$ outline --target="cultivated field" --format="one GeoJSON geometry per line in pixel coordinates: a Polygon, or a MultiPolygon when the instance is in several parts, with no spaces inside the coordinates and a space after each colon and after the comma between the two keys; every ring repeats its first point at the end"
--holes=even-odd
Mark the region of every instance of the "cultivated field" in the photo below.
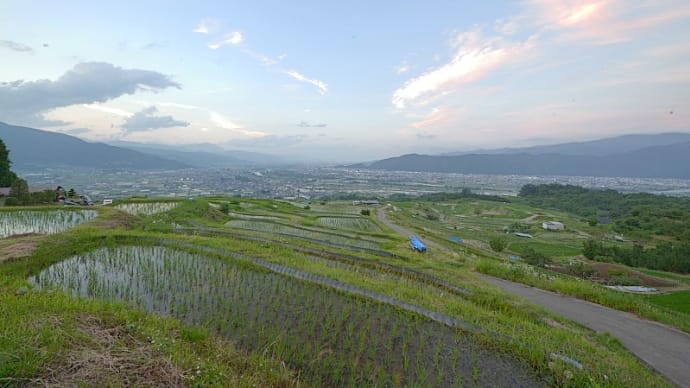
{"type": "Polygon", "coordinates": [[[32,241],[36,248],[26,256],[0,262],[0,313],[6,318],[0,324],[0,383],[93,385],[106,380],[115,386],[151,380],[164,385],[303,386],[663,386],[668,384],[609,336],[595,333],[489,286],[473,274],[477,270],[550,287],[562,286],[622,307],[667,320],[665,301],[648,302],[648,296],[622,295],[591,283],[508,259],[530,248],[551,254],[558,263],[578,257],[583,236],[609,233],[566,214],[531,208],[523,204],[465,200],[435,203],[400,202],[384,207],[389,219],[414,231],[425,241],[435,241],[442,249],[430,248],[426,254],[411,252],[407,239],[381,225],[376,218],[359,215],[361,208],[346,201],[305,205],[278,201],[215,197],[176,202],[162,200],[123,203],[99,210],[98,222],[32,241]],[[527,225],[534,238],[526,241],[503,230],[516,222],[527,225]],[[541,220],[559,220],[568,225],[565,232],[540,231],[541,220]],[[499,254],[488,248],[488,241],[496,235],[507,239],[507,249],[499,254]],[[112,371],[97,361],[117,359],[126,371],[112,371]],[[137,215],[132,222],[117,224],[122,210],[137,215]]]}

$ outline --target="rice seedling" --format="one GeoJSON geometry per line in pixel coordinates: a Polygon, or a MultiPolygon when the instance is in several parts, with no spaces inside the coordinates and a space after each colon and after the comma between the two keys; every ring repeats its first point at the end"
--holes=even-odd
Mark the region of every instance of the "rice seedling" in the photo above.
{"type": "Polygon", "coordinates": [[[469,385],[473,374],[477,383],[522,386],[543,385],[526,366],[478,346],[470,335],[459,335],[456,329],[391,306],[360,297],[352,297],[337,291],[262,270],[241,262],[223,260],[163,247],[126,246],[115,248],[102,248],[84,255],[71,257],[44,270],[29,280],[38,289],[59,288],[75,296],[101,298],[126,302],[150,312],[176,317],[193,326],[203,326],[215,333],[232,339],[248,350],[282,358],[290,365],[300,370],[305,382],[316,385],[372,385],[379,381],[409,385],[469,385]],[[466,357],[457,357],[455,364],[450,357],[434,357],[435,352],[450,354],[456,347],[474,350],[475,357],[501,368],[478,368],[466,357]],[[430,343],[438,344],[436,348],[426,345],[430,343]]]}
{"type": "Polygon", "coordinates": [[[133,202],[131,203],[122,203],[115,206],[118,209],[127,213],[138,216],[148,216],[169,211],[173,209],[180,204],[177,202],[133,202]]]}
{"type": "Polygon", "coordinates": [[[225,226],[241,229],[273,234],[280,234],[288,236],[293,236],[319,240],[333,243],[353,246],[370,249],[380,248],[377,242],[361,238],[352,238],[352,236],[339,235],[334,233],[327,233],[301,228],[294,227],[272,222],[253,221],[245,220],[233,220],[226,223],[225,226]]]}
{"type": "Polygon", "coordinates": [[[61,232],[71,228],[77,225],[95,218],[99,214],[93,210],[57,210],[35,211],[20,210],[18,211],[0,211],[0,239],[14,235],[33,233],[40,234],[53,234],[61,232]]]}
{"type": "Polygon", "coordinates": [[[355,217],[318,217],[317,220],[321,225],[336,229],[351,229],[372,232],[381,232],[381,229],[374,223],[368,219],[355,217]]]}

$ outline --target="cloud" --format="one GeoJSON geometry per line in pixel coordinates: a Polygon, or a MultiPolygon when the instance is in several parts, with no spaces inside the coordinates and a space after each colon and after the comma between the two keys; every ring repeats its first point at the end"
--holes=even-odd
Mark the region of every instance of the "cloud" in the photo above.
{"type": "Polygon", "coordinates": [[[314,86],[318,89],[318,91],[322,96],[328,92],[328,85],[321,81],[316,79],[312,79],[308,78],[296,71],[292,70],[286,70],[283,72],[291,77],[295,80],[302,82],[308,83],[314,86]]]}
{"type": "Polygon", "coordinates": [[[171,80],[169,76],[154,71],[135,69],[124,69],[108,63],[98,62],[79,63],[55,81],[45,79],[34,81],[19,80],[0,84],[0,119],[10,120],[14,122],[42,122],[47,125],[40,114],[53,109],[78,104],[90,104],[111,100],[121,96],[133,94],[139,91],[156,91],[168,88],[180,88],[179,84],[171,80]]]}
{"type": "Polygon", "coordinates": [[[405,61],[404,61],[399,65],[397,66],[396,70],[396,74],[401,75],[408,72],[412,69],[410,65],[405,61]]]}
{"type": "Polygon", "coordinates": [[[16,42],[7,40],[0,40],[0,47],[3,47],[13,51],[20,52],[32,53],[35,51],[30,46],[16,42]]]}
{"type": "Polygon", "coordinates": [[[320,128],[327,127],[327,124],[323,123],[315,124],[310,124],[310,123],[306,121],[302,121],[296,125],[299,127],[309,128],[307,127],[316,128],[320,128]]]}
{"type": "Polygon", "coordinates": [[[79,128],[73,128],[61,130],[61,132],[66,133],[72,135],[78,135],[87,133],[91,131],[89,128],[85,128],[81,127],[79,128]]]}
{"type": "Polygon", "coordinates": [[[190,123],[184,121],[176,120],[171,116],[158,116],[154,115],[159,112],[155,106],[151,106],[140,111],[127,118],[121,127],[128,132],[147,131],[147,130],[164,128],[181,127],[186,127],[190,125],[190,123]]]}
{"type": "Polygon", "coordinates": [[[153,50],[163,48],[167,46],[166,42],[153,41],[146,44],[141,47],[142,50],[153,50]]]}
{"type": "Polygon", "coordinates": [[[254,148],[262,148],[287,147],[301,143],[308,136],[299,134],[301,135],[290,135],[286,136],[268,135],[263,137],[251,139],[238,139],[232,140],[227,144],[235,146],[254,148]]]}
{"type": "Polygon", "coordinates": [[[440,67],[428,71],[420,76],[410,79],[393,93],[392,103],[396,108],[401,109],[414,102],[419,102],[421,98],[433,98],[455,90],[460,86],[478,80],[491,70],[518,58],[532,45],[531,38],[524,43],[516,43],[508,41],[500,37],[484,38],[479,30],[459,33],[451,43],[455,51],[451,60],[440,67]]]}
{"type": "Polygon", "coordinates": [[[215,50],[223,46],[230,45],[232,46],[240,44],[244,38],[242,33],[238,31],[234,31],[225,35],[222,39],[212,43],[209,43],[207,46],[212,49],[215,50]]]}
{"type": "Polygon", "coordinates": [[[411,124],[412,127],[418,129],[431,128],[445,124],[452,119],[457,119],[460,115],[462,113],[461,109],[453,109],[445,106],[443,107],[438,107],[434,108],[427,114],[419,120],[411,124]]]}
{"type": "Polygon", "coordinates": [[[248,130],[224,117],[220,114],[216,112],[210,112],[210,121],[218,127],[242,134],[247,136],[256,138],[261,137],[267,136],[266,132],[248,130]]]}
{"type": "Polygon", "coordinates": [[[133,115],[130,112],[120,109],[97,104],[83,104],[82,106],[85,108],[106,113],[109,113],[118,116],[125,117],[129,117],[133,115]]]}
{"type": "Polygon", "coordinates": [[[526,15],[530,15],[529,19],[535,21],[539,27],[556,32],[562,40],[571,41],[575,40],[586,41],[596,44],[613,44],[631,40],[636,32],[659,25],[672,22],[690,17],[690,5],[677,3],[672,1],[646,2],[630,2],[618,0],[531,0],[526,3],[527,7],[526,15]]]}
{"type": "Polygon", "coordinates": [[[208,34],[212,33],[216,31],[220,25],[220,22],[216,19],[210,18],[206,18],[201,20],[197,26],[193,31],[194,32],[204,34],[208,34]]]}

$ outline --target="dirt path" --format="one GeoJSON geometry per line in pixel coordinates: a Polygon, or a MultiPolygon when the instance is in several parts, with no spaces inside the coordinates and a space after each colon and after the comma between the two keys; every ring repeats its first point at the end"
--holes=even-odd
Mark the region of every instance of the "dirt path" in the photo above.
{"type": "MultiPolygon", "coordinates": [[[[388,227],[397,233],[407,237],[412,236],[417,234],[400,226],[388,220],[386,216],[385,208],[380,206],[377,210],[377,214],[378,220],[388,227]]],[[[449,252],[447,248],[429,239],[425,239],[423,242],[428,246],[442,251],[449,252]]]]}
{"type": "Polygon", "coordinates": [[[632,314],[612,309],[575,298],[480,274],[476,275],[482,279],[508,292],[522,297],[534,303],[598,332],[606,332],[619,339],[624,346],[639,358],[676,384],[682,387],[690,387],[690,335],[656,322],[641,319],[632,314]]]}

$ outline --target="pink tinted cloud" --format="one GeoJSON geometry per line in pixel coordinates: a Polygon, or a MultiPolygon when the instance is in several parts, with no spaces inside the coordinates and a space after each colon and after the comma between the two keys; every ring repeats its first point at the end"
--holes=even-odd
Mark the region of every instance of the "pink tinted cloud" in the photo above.
{"type": "Polygon", "coordinates": [[[430,70],[417,77],[410,79],[393,93],[392,103],[397,109],[402,109],[411,104],[432,100],[441,95],[455,91],[460,86],[480,79],[493,69],[510,62],[522,56],[532,45],[532,38],[523,43],[510,42],[500,37],[484,38],[480,31],[462,32],[450,43],[455,52],[453,56],[449,62],[439,67],[430,70]]]}
{"type": "Polygon", "coordinates": [[[690,17],[690,4],[685,4],[672,1],[646,2],[635,2],[619,0],[529,0],[528,5],[529,11],[538,24],[549,30],[556,31],[561,34],[560,38],[566,40],[583,40],[598,44],[610,44],[631,40],[638,31],[690,17]]]}

